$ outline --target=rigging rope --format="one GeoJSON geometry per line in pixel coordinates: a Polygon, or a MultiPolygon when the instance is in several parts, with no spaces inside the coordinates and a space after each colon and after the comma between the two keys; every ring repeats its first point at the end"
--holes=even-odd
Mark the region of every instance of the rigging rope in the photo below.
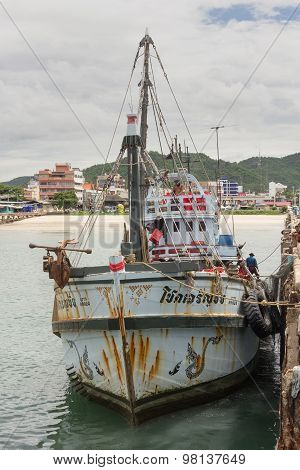
{"type": "MultiPolygon", "coordinates": [[[[179,172],[175,159],[174,162],[177,168],[177,171],[180,176],[183,175],[187,183],[189,186],[189,182],[179,154],[176,151],[177,158],[181,167],[182,173],[179,172]]],[[[215,252],[215,256],[218,260],[224,267],[224,263],[219,255],[217,250],[214,245],[213,246],[210,241],[206,244],[212,249],[212,252],[215,252]]],[[[191,229],[189,222],[185,219],[184,215],[178,206],[181,216],[189,230],[191,232],[190,227],[191,229]]],[[[150,94],[152,99],[152,90],[155,95],[156,101],[158,106],[157,92],[156,87],[154,91],[150,85],[150,94]]],[[[163,72],[166,77],[166,72],[165,72],[161,61],[158,55],[158,53],[154,45],[153,45],[161,65],[163,72]]],[[[196,211],[193,204],[192,208],[197,221],[199,222],[199,216],[196,211]]],[[[172,92],[173,96],[180,111],[184,121],[184,118],[177,101],[173,91],[172,92]]],[[[208,234],[204,230],[204,236],[207,241],[208,234]]],[[[152,67],[152,74],[154,83],[155,83],[155,79],[153,69],[152,67]]],[[[201,220],[205,223],[205,219],[201,216],[201,220]]],[[[153,108],[155,114],[155,104],[153,108]]],[[[173,192],[173,197],[175,196],[173,192]]],[[[192,234],[191,237],[192,239],[192,234]]],[[[200,249],[199,252],[200,254],[200,249]]],[[[151,65],[152,66],[152,62],[151,65]]]]}
{"type": "MultiPolygon", "coordinates": [[[[128,93],[130,89],[131,84],[136,65],[139,58],[139,54],[141,47],[140,44],[134,60],[129,79],[125,93],[121,106],[115,126],[110,144],[107,153],[104,164],[102,169],[101,176],[104,174],[105,169],[110,153],[114,140],[119,124],[120,120],[128,93]]],[[[78,236],[78,243],[81,248],[80,240],[89,229],[89,234],[91,233],[90,226],[94,227],[95,221],[93,224],[93,219],[98,217],[99,213],[95,209],[91,209],[88,218],[85,223],[82,227],[78,236]]],[[[94,202],[96,208],[102,196],[101,192],[97,197],[94,202]]],[[[81,256],[75,255],[74,260],[78,264],[81,256]]]]}
{"type": "Polygon", "coordinates": [[[258,265],[262,264],[263,263],[273,255],[278,249],[281,245],[281,241],[276,247],[268,256],[258,263],[258,265]]]}
{"type": "MultiPolygon", "coordinates": [[[[126,149],[122,147],[119,153],[119,155],[109,176],[105,183],[105,184],[97,200],[97,205],[95,209],[94,215],[94,219],[91,219],[90,226],[86,230],[86,237],[82,239],[81,249],[85,249],[87,243],[90,235],[93,229],[100,211],[102,208],[106,198],[107,193],[118,170],[120,163],[126,149]]],[[[78,266],[83,252],[77,252],[75,259],[75,266],[78,266]]]]}

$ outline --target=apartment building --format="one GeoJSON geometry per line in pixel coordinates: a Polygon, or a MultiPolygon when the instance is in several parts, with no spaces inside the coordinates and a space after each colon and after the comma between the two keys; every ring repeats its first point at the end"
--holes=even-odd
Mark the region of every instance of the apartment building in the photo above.
{"type": "Polygon", "coordinates": [[[75,192],[78,199],[79,205],[82,205],[83,197],[83,190],[84,178],[81,170],[77,168],[73,169],[69,163],[56,163],[54,170],[47,169],[41,170],[35,175],[35,179],[39,182],[40,201],[48,201],[52,199],[56,193],[73,190],[75,192]]]}

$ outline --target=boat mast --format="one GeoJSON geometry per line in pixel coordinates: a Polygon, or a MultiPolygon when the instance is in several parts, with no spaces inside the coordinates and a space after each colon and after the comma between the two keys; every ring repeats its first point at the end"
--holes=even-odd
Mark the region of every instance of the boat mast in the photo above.
{"type": "MultiPolygon", "coordinates": [[[[140,42],[140,48],[144,47],[143,79],[142,82],[141,94],[142,98],[141,109],[140,132],[141,140],[141,152],[144,152],[146,150],[147,142],[148,118],[149,94],[149,87],[153,85],[150,80],[149,73],[150,49],[150,45],[154,45],[152,38],[148,34],[147,29],[144,37],[140,42]]],[[[143,166],[141,164],[140,171],[140,179],[142,199],[142,211],[144,208],[144,201],[146,188],[145,183],[145,174],[143,166]]]]}
{"type": "Polygon", "coordinates": [[[143,216],[141,200],[142,200],[141,194],[140,173],[141,162],[140,158],[141,146],[141,140],[137,126],[137,114],[128,114],[127,130],[127,134],[124,138],[123,143],[123,147],[127,149],[128,161],[128,179],[130,220],[130,241],[132,245],[132,251],[135,256],[136,261],[142,261],[142,228],[143,216]]]}
{"type": "Polygon", "coordinates": [[[142,89],[141,91],[142,95],[141,116],[140,129],[140,133],[142,145],[142,150],[146,149],[148,124],[147,123],[148,114],[149,98],[149,88],[152,84],[149,77],[149,70],[150,48],[150,44],[154,45],[152,38],[149,36],[147,30],[144,37],[140,43],[140,47],[144,47],[144,55],[143,74],[142,89]]]}
{"type": "Polygon", "coordinates": [[[128,181],[130,212],[130,241],[132,244],[132,250],[135,255],[136,261],[143,261],[143,222],[144,218],[145,178],[143,165],[141,161],[141,155],[146,148],[148,123],[149,87],[152,86],[149,75],[150,46],[153,42],[147,31],[144,37],[140,42],[139,47],[144,49],[143,78],[141,85],[141,108],[140,133],[138,133],[137,124],[137,115],[133,114],[128,115],[127,135],[124,139],[123,145],[127,148],[128,158],[128,181]]]}

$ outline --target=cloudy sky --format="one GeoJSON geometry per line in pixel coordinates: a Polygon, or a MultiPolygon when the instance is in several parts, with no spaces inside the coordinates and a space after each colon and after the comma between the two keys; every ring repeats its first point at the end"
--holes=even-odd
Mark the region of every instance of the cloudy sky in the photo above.
{"type": "MultiPolygon", "coordinates": [[[[23,175],[29,175],[42,168],[52,168],[56,161],[67,161],[82,168],[101,162],[106,155],[124,95],[137,46],[147,27],[157,47],[198,149],[212,156],[216,154],[214,137],[205,145],[210,134],[210,127],[219,123],[226,113],[222,124],[227,127],[220,131],[221,156],[226,160],[235,161],[259,154],[277,157],[300,151],[299,133],[300,115],[300,65],[298,48],[300,41],[300,8],[280,34],[286,20],[298,4],[288,0],[233,1],[201,0],[112,0],[108,1],[98,0],[4,0],[0,5],[0,181],[23,175]],[[37,54],[40,60],[102,153],[102,157],[80,125],[39,63],[32,50],[37,54]],[[232,102],[261,60],[261,64],[231,109],[232,102]]],[[[176,134],[192,148],[189,138],[154,58],[153,63],[160,102],[172,135],[176,134]]],[[[126,113],[130,111],[130,98],[128,96],[109,160],[114,159],[126,128],[126,113]]],[[[137,107],[138,83],[141,77],[139,62],[131,86],[132,104],[137,107]]],[[[157,136],[149,131],[149,149],[159,150],[157,136]]]]}

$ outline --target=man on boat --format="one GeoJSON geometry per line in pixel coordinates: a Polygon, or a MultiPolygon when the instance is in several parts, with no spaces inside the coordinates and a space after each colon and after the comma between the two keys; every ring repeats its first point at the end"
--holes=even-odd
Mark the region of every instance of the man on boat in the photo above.
{"type": "Polygon", "coordinates": [[[174,182],[173,189],[173,194],[175,195],[179,195],[183,194],[184,190],[183,186],[181,182],[177,180],[177,181],[174,182]]]}
{"type": "Polygon", "coordinates": [[[256,277],[259,278],[258,266],[257,261],[254,254],[252,253],[250,253],[248,258],[246,260],[247,267],[251,274],[255,274],[256,277]]]}

